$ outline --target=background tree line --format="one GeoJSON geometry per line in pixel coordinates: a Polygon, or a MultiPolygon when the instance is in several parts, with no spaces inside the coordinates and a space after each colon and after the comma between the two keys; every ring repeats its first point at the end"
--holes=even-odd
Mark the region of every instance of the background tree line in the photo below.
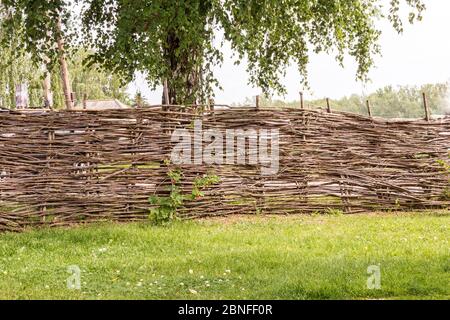
{"type": "MultiPolygon", "coordinates": [[[[450,87],[449,83],[439,83],[437,84],[427,84],[420,86],[400,86],[396,87],[390,86],[383,87],[368,95],[361,95],[355,94],[339,99],[330,99],[330,105],[333,110],[343,111],[364,114],[368,114],[366,103],[369,99],[371,106],[372,115],[387,118],[424,118],[424,111],[422,93],[426,94],[429,107],[432,115],[442,115],[450,112],[450,87]]],[[[260,97],[261,107],[286,107],[299,108],[300,104],[299,100],[289,102],[264,96],[260,97]]],[[[326,108],[326,98],[313,100],[305,98],[304,105],[313,108],[319,107],[326,108]]],[[[254,104],[253,98],[247,98],[242,105],[254,104]]]]}
{"type": "MultiPolygon", "coordinates": [[[[40,108],[44,107],[43,83],[45,74],[43,68],[38,66],[32,62],[29,54],[14,55],[9,48],[0,47],[0,106],[4,108],[15,108],[15,90],[16,85],[24,83],[28,85],[29,104],[30,108],[40,108]]],[[[126,87],[117,75],[106,71],[94,65],[85,68],[84,62],[88,54],[84,49],[78,49],[71,56],[68,62],[68,68],[70,72],[72,91],[75,95],[75,104],[81,105],[84,98],[93,100],[98,99],[117,99],[124,103],[128,104],[132,103],[126,91],[126,87]]],[[[51,90],[53,94],[53,108],[60,109],[65,107],[64,97],[60,77],[60,71],[57,65],[49,71],[51,80],[51,90]]]]}

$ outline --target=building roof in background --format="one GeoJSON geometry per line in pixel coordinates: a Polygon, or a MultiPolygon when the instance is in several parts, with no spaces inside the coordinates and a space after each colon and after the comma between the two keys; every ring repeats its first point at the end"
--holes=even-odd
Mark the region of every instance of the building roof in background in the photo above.
{"type": "Polygon", "coordinates": [[[123,103],[116,99],[104,99],[102,100],[88,100],[84,101],[82,105],[79,105],[74,109],[79,110],[98,110],[117,109],[127,109],[131,107],[123,103]]]}

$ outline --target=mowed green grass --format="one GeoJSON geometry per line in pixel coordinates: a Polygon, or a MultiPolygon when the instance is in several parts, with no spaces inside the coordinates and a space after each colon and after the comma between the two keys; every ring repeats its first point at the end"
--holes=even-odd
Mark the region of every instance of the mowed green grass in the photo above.
{"type": "Polygon", "coordinates": [[[321,216],[261,217],[234,217],[188,222],[177,222],[165,227],[156,227],[145,223],[93,225],[68,229],[37,230],[18,234],[0,234],[0,299],[274,299],[426,299],[431,298],[450,299],[449,213],[443,211],[423,213],[321,216]],[[69,290],[65,281],[70,275],[66,269],[75,264],[81,269],[81,290],[69,290]],[[381,289],[367,289],[367,268],[371,265],[379,265],[381,274],[381,289]]]}

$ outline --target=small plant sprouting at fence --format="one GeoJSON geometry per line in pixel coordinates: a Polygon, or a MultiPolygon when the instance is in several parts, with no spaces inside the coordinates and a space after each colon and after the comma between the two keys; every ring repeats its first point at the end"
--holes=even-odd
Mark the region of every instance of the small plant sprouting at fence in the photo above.
{"type": "MultiPolygon", "coordinates": [[[[183,194],[183,191],[180,185],[182,181],[183,175],[181,169],[177,168],[175,169],[169,169],[167,175],[171,183],[167,188],[169,193],[167,196],[162,196],[152,195],[149,199],[150,204],[154,206],[150,210],[149,219],[155,224],[159,225],[167,223],[175,219],[176,217],[177,210],[182,207],[185,201],[194,201],[204,197],[203,190],[211,185],[219,183],[220,179],[217,175],[211,174],[207,174],[195,178],[193,184],[191,194],[183,194]]],[[[166,161],[165,164],[170,166],[170,162],[166,161]]]]}

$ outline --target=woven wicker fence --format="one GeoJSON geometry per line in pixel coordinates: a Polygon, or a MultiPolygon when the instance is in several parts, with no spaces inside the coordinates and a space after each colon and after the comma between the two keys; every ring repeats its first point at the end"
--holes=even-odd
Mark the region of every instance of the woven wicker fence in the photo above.
{"type": "Polygon", "coordinates": [[[182,193],[190,194],[196,177],[211,173],[220,177],[220,181],[202,190],[202,195],[193,200],[185,201],[178,211],[179,217],[188,218],[219,215],[264,213],[285,214],[341,211],[347,213],[390,210],[449,208],[449,174],[444,168],[450,145],[450,119],[423,121],[389,121],[352,114],[286,109],[281,110],[244,108],[210,111],[188,110],[173,106],[168,108],[71,112],[25,112],[0,111],[0,230],[22,230],[25,226],[42,225],[62,225],[102,220],[129,221],[146,219],[150,209],[149,196],[166,196],[171,183],[167,171],[175,165],[167,162],[175,144],[172,138],[173,130],[182,128],[191,133],[194,121],[201,118],[203,129],[215,129],[223,133],[227,129],[279,129],[279,170],[274,175],[261,175],[261,166],[252,164],[191,164],[180,166],[182,193]]]}

